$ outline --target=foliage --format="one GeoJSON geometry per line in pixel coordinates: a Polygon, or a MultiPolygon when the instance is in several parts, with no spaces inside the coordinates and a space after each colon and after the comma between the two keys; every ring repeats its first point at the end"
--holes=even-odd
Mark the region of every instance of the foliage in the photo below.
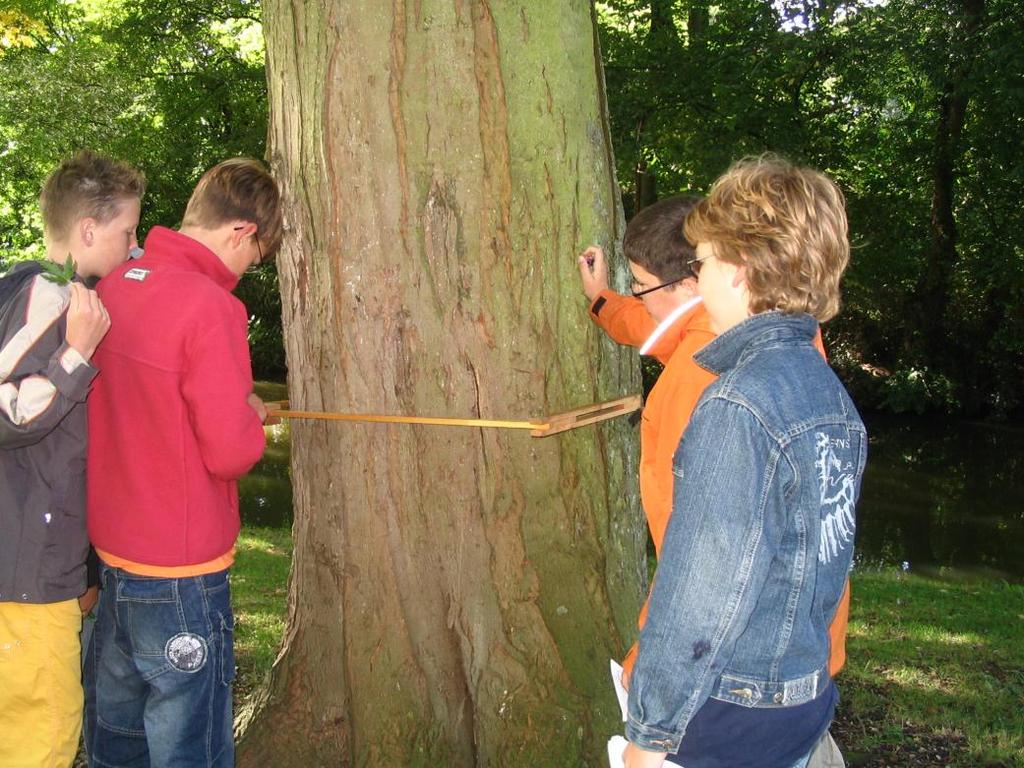
{"type": "Polygon", "coordinates": [[[77,269],[77,265],[70,254],[69,254],[64,264],[60,265],[52,261],[45,259],[40,261],[42,268],[42,276],[46,279],[58,285],[68,285],[74,278],[77,269]]]}
{"type": "MultiPolygon", "coordinates": [[[[147,183],[140,234],[155,224],[177,226],[191,190],[203,171],[228,156],[263,156],[265,148],[267,109],[259,3],[255,0],[207,0],[184,2],[165,0],[91,0],[69,3],[58,0],[26,0],[7,4],[0,14],[0,109],[0,253],[11,259],[26,253],[40,255],[42,238],[36,198],[46,174],[63,158],[83,147],[99,150],[133,163],[146,173],[147,183]]],[[[283,351],[263,329],[281,325],[273,267],[262,270],[260,279],[245,281],[240,293],[254,304],[254,326],[260,329],[254,366],[270,375],[284,370],[283,351]]]]}
{"type": "Polygon", "coordinates": [[[250,270],[241,280],[235,292],[246,306],[249,312],[249,343],[255,376],[283,381],[286,373],[280,299],[276,266],[272,261],[250,270]]]}
{"type": "Polygon", "coordinates": [[[607,0],[598,4],[619,176],[629,208],[649,202],[652,188],[661,196],[706,187],[736,156],[773,150],[833,174],[846,192],[854,251],[845,282],[845,312],[825,329],[831,356],[845,361],[844,376],[864,387],[867,402],[882,407],[906,407],[916,388],[927,386],[926,396],[913,404],[931,410],[1004,413],[1021,410],[1020,373],[1024,365],[1024,240],[1018,194],[1024,169],[1018,152],[1024,132],[1024,6],[1011,0],[861,0],[808,3],[797,0],[732,0],[714,5],[705,0],[607,0]],[[952,232],[943,222],[943,192],[951,196],[952,232]],[[962,125],[950,120],[957,104],[965,107],[962,125]]]}
{"type": "Polygon", "coordinates": [[[928,369],[900,368],[884,380],[885,396],[884,405],[894,413],[914,412],[920,414],[928,410],[951,410],[957,405],[954,393],[954,385],[947,377],[940,374],[932,374],[928,369]]]}

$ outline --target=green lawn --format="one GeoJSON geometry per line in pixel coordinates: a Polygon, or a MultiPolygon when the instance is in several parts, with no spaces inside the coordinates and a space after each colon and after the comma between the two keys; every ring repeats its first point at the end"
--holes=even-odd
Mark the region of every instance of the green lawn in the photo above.
{"type": "MultiPolygon", "coordinates": [[[[1024,587],[994,580],[960,582],[950,571],[927,577],[887,570],[856,570],[848,644],[848,664],[838,679],[843,699],[833,729],[851,768],[911,767],[1024,768],[1024,587]]],[[[259,685],[273,662],[284,627],[291,545],[288,529],[245,528],[239,541],[232,581],[236,619],[237,697],[242,700],[259,685]]]]}
{"type": "Polygon", "coordinates": [[[231,583],[235,624],[235,652],[238,671],[235,683],[236,700],[244,699],[261,683],[273,663],[283,634],[292,544],[290,529],[244,527],[236,546],[236,560],[232,570],[231,583]]]}
{"type": "Polygon", "coordinates": [[[953,572],[941,572],[935,577],[906,575],[894,570],[854,572],[847,666],[838,678],[843,698],[837,728],[850,766],[956,766],[976,768],[1024,767],[1024,586],[998,581],[959,581],[953,572]]]}

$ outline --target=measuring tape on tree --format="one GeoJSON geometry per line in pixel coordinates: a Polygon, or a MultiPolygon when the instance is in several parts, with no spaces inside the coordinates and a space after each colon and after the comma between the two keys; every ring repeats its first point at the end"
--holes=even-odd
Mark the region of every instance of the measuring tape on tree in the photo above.
{"type": "Polygon", "coordinates": [[[634,395],[530,420],[499,420],[472,418],[466,419],[439,417],[404,416],[289,410],[287,401],[265,403],[269,418],[318,420],[462,427],[529,430],[532,437],[544,437],[634,412],[641,407],[641,396],[634,395]]]}

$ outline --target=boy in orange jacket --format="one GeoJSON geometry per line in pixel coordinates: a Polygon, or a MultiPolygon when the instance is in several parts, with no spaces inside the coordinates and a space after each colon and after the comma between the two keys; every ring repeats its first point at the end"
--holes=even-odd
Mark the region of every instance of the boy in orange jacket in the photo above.
{"type": "MultiPolygon", "coordinates": [[[[642,505],[658,557],[671,512],[673,483],[672,459],[695,405],[715,376],[694,362],[693,355],[715,338],[706,312],[696,293],[695,251],[683,235],[683,223],[699,197],[679,196],[663,200],[641,210],[628,224],[622,245],[633,280],[629,297],[610,290],[606,260],[601,248],[591,245],[578,258],[583,291],[590,302],[591,319],[618,343],[638,347],[641,354],[654,356],[664,367],[646,400],[641,419],[640,493],[642,505]]],[[[830,628],[831,648],[829,668],[834,677],[845,663],[845,642],[849,605],[849,583],[830,628]]],[[[635,642],[623,661],[623,685],[627,687],[638,648],[635,642]]],[[[637,623],[642,628],[648,608],[645,602],[637,623]]],[[[822,351],[820,336],[815,342],[822,351]]]]}

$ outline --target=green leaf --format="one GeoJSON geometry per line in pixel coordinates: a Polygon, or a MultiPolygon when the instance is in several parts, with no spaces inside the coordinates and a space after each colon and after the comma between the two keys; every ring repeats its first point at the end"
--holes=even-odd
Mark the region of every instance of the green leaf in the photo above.
{"type": "Polygon", "coordinates": [[[72,281],[76,273],[77,265],[70,253],[62,267],[53,262],[48,260],[41,261],[42,269],[42,276],[46,279],[59,285],[67,285],[72,281]]]}

